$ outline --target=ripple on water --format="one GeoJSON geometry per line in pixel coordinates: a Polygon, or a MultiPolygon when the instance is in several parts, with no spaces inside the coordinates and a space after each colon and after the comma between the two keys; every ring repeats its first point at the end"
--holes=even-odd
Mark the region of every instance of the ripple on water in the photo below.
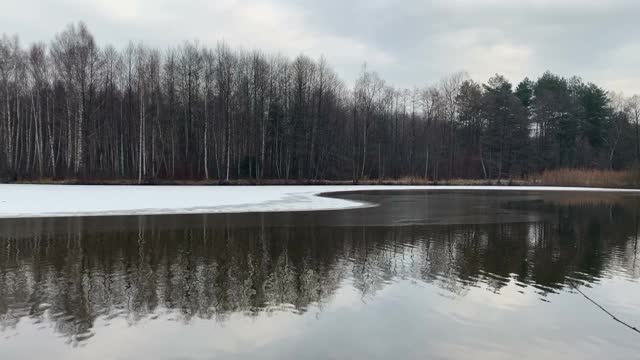
{"type": "MultiPolygon", "coordinates": [[[[29,326],[40,328],[39,343],[54,358],[56,354],[71,355],[75,345],[89,355],[111,357],[110,346],[101,347],[105,354],[93,354],[92,345],[115,339],[148,339],[153,348],[140,345],[139,354],[123,354],[144,359],[158,353],[174,355],[175,344],[202,349],[210,358],[237,347],[247,356],[296,354],[292,344],[301,344],[310,357],[324,358],[329,347],[338,358],[366,357],[358,349],[373,348],[388,357],[444,358],[493,357],[512,358],[520,356],[583,358],[619,353],[630,359],[640,351],[638,343],[570,287],[579,287],[614,313],[636,323],[640,316],[638,281],[640,269],[635,243],[635,208],[631,206],[612,213],[608,207],[556,204],[534,195],[535,207],[520,195],[517,206],[505,206],[510,196],[475,199],[469,194],[456,198],[405,197],[393,204],[393,213],[383,205],[375,209],[317,214],[252,214],[232,216],[193,216],[104,219],[53,220],[39,241],[27,236],[21,241],[4,236],[7,226],[0,226],[0,331],[5,342],[28,341],[29,326]],[[70,346],[62,350],[49,342],[46,331],[60,335],[70,346]],[[414,344],[412,356],[405,356],[408,343],[414,344]]],[[[25,346],[9,357],[30,357],[25,346]]]]}

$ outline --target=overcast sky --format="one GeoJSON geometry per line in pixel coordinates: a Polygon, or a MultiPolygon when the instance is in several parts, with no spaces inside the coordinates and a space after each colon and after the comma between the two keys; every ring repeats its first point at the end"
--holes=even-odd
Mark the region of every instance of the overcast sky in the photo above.
{"type": "Polygon", "coordinates": [[[199,40],[200,44],[213,45],[221,39],[235,47],[259,48],[268,52],[279,52],[293,57],[301,53],[315,58],[324,55],[345,81],[352,82],[364,61],[390,83],[402,87],[425,86],[455,71],[465,70],[475,79],[483,82],[498,71],[516,83],[526,76],[535,78],[547,69],[565,76],[578,75],[614,91],[621,91],[628,95],[640,93],[640,0],[321,0],[307,1],[285,0],[49,0],[1,0],[0,33],[19,34],[23,45],[35,41],[49,41],[70,22],[85,21],[99,43],[121,46],[132,40],[163,48],[177,44],[184,40],[199,40]]]}

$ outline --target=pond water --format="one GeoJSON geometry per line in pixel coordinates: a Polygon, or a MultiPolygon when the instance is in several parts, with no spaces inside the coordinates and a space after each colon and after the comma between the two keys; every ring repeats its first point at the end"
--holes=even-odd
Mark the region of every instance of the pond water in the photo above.
{"type": "Polygon", "coordinates": [[[640,334],[614,320],[583,294],[629,325],[640,327],[640,250],[638,246],[640,196],[621,193],[478,191],[387,191],[336,194],[332,196],[381,204],[374,208],[306,213],[11,219],[0,220],[0,359],[446,359],[631,359],[640,356],[640,334]]]}

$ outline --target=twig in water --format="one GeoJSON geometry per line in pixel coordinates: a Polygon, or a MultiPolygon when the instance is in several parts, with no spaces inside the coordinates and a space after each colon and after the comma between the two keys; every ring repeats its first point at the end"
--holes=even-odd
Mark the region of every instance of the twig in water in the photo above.
{"type": "Polygon", "coordinates": [[[635,332],[640,334],[640,330],[637,328],[621,320],[595,301],[593,300],[579,289],[572,281],[568,281],[568,282],[575,290],[592,303],[598,307],[603,311],[610,316],[616,321],[622,324],[635,332]]]}

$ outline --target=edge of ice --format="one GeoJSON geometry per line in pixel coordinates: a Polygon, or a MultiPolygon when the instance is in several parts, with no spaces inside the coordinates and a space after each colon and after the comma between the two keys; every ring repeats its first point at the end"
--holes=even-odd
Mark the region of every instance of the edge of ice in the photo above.
{"type": "Polygon", "coordinates": [[[376,206],[376,204],[326,197],[328,195],[341,192],[395,190],[428,190],[437,191],[451,190],[540,191],[622,192],[640,193],[640,189],[581,188],[573,187],[515,186],[400,186],[366,185],[300,186],[139,186],[57,185],[41,185],[1,184],[0,189],[0,218],[14,218],[135,215],[195,214],[274,212],[341,210],[376,206]]]}

